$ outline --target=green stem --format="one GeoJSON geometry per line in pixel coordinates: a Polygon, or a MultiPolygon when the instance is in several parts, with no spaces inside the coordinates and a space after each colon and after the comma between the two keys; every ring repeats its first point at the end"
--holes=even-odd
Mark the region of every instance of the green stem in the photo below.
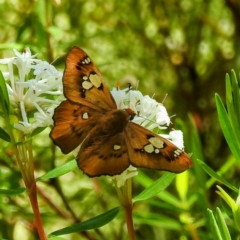
{"type": "Polygon", "coordinates": [[[24,158],[26,166],[26,173],[24,181],[26,186],[28,189],[28,194],[31,204],[34,213],[35,221],[35,225],[38,231],[39,236],[41,240],[47,240],[43,226],[43,225],[39,209],[38,201],[37,196],[37,190],[36,183],[34,175],[34,161],[32,147],[32,141],[27,141],[23,146],[24,158]]]}
{"type": "Polygon", "coordinates": [[[16,142],[13,132],[13,128],[10,124],[10,120],[9,115],[6,115],[6,124],[11,140],[12,145],[14,152],[16,161],[20,169],[23,179],[25,185],[28,190],[28,194],[32,209],[34,214],[35,220],[35,224],[38,231],[39,236],[41,240],[47,240],[47,238],[45,234],[42,222],[38,204],[37,197],[36,183],[34,175],[34,162],[32,150],[32,142],[28,140],[25,144],[24,141],[26,140],[26,136],[23,134],[19,135],[19,139],[21,139],[22,144],[17,145],[16,142]]]}

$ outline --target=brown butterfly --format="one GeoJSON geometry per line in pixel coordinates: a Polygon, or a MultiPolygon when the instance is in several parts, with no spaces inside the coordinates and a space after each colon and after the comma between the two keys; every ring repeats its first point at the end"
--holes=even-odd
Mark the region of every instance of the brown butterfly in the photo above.
{"type": "Polygon", "coordinates": [[[105,175],[113,175],[120,174],[131,165],[138,167],[159,170],[164,170],[177,173],[182,172],[193,165],[188,155],[169,141],[162,137],[131,121],[134,117],[134,112],[130,109],[122,110],[117,108],[115,101],[99,71],[90,58],[81,48],[74,47],[68,55],[66,61],[66,66],[63,78],[63,84],[64,94],[67,100],[61,103],[55,110],[54,117],[54,126],[50,135],[55,144],[60,147],[63,153],[67,154],[81,144],[77,159],[79,168],[90,177],[105,175]]]}

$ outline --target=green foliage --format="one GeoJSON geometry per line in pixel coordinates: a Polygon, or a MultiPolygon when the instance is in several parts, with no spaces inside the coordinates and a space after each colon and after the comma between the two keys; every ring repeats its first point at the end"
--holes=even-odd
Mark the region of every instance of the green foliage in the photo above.
{"type": "Polygon", "coordinates": [[[115,218],[119,211],[119,207],[117,207],[115,208],[110,210],[100,215],[90,219],[81,223],[75,224],[69,227],[53,232],[49,235],[49,237],[54,236],[63,235],[76,232],[89,230],[91,229],[95,229],[99,228],[103,226],[115,218]]]}
{"type": "Polygon", "coordinates": [[[228,113],[226,110],[222,102],[220,97],[216,94],[216,103],[218,112],[218,116],[219,120],[223,133],[232,152],[232,153],[240,165],[240,110],[239,106],[240,102],[240,98],[239,87],[237,79],[234,71],[232,71],[231,76],[231,83],[229,75],[226,76],[226,100],[228,113]]]}
{"type": "Polygon", "coordinates": [[[169,185],[173,180],[175,176],[175,174],[171,173],[165,173],[164,175],[147,188],[138,195],[137,196],[133,198],[133,202],[142,201],[151,198],[155,196],[160,192],[162,191],[169,186],[169,185]]]}
{"type": "Polygon", "coordinates": [[[223,216],[220,209],[218,207],[216,210],[216,219],[214,216],[212,211],[208,209],[208,219],[210,223],[210,226],[212,230],[213,238],[217,240],[231,240],[231,236],[230,235],[226,224],[223,216]]]}
{"type": "Polygon", "coordinates": [[[0,194],[4,195],[8,195],[8,196],[20,194],[26,191],[26,189],[24,188],[21,188],[17,189],[0,189],[0,194]]]}
{"type": "Polygon", "coordinates": [[[228,187],[234,191],[238,193],[238,189],[231,184],[222,177],[220,176],[212,169],[203,162],[199,160],[198,161],[198,162],[201,166],[206,172],[207,173],[213,178],[224,184],[224,185],[228,187]]]}
{"type": "Polygon", "coordinates": [[[77,164],[75,159],[70,161],[69,161],[61,166],[55,168],[51,170],[42,176],[36,179],[37,181],[41,181],[52,178],[60,177],[60,176],[65,174],[71,172],[77,168],[77,164]]]}

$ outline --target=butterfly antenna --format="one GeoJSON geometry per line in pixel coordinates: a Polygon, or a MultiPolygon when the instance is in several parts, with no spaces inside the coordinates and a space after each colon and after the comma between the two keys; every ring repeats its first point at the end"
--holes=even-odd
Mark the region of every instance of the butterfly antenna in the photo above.
{"type": "Polygon", "coordinates": [[[132,87],[131,83],[127,83],[128,87],[128,94],[129,92],[128,99],[128,108],[130,108],[130,92],[132,88],[132,87]]]}
{"type": "Polygon", "coordinates": [[[52,66],[53,64],[59,57],[56,57],[55,60],[54,59],[51,63],[52,66]]]}
{"type": "Polygon", "coordinates": [[[139,80],[137,80],[136,91],[138,89],[139,85],[139,80]]]}
{"type": "Polygon", "coordinates": [[[173,115],[168,117],[171,119],[171,118],[176,117],[176,114],[173,115]]]}
{"type": "Polygon", "coordinates": [[[164,103],[168,95],[169,94],[166,94],[162,102],[162,105],[164,103]]]}
{"type": "MultiPolygon", "coordinates": [[[[143,118],[143,119],[148,121],[152,123],[154,123],[159,126],[163,126],[162,127],[164,126],[165,128],[165,125],[161,125],[157,123],[154,121],[142,116],[138,115],[138,117],[143,118]]],[[[168,127],[167,124],[166,127],[168,127]]]]}

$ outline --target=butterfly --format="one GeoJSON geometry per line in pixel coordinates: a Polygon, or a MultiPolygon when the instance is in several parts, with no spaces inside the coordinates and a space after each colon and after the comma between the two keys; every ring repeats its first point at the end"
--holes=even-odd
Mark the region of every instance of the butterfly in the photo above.
{"type": "Polygon", "coordinates": [[[53,141],[61,150],[65,154],[70,152],[80,145],[80,149],[77,156],[77,162],[80,169],[86,174],[91,177],[106,175],[113,176],[121,173],[131,165],[141,168],[170,171],[170,172],[179,173],[191,167],[192,163],[188,155],[183,151],[166,139],[133,122],[135,114],[131,109],[117,109],[116,103],[99,71],[90,58],[83,50],[75,46],[66,57],[66,65],[63,77],[63,91],[66,98],[55,110],[53,117],[54,125],[50,135],[53,141]]]}

